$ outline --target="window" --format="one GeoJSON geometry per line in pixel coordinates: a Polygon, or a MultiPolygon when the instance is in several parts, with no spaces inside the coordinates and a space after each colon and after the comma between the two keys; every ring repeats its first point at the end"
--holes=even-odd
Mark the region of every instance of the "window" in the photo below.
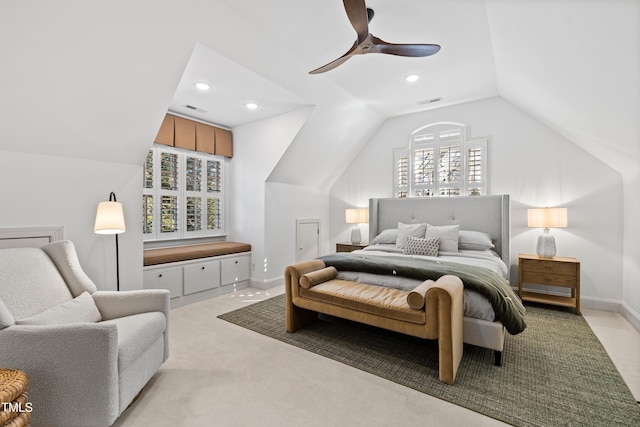
{"type": "Polygon", "coordinates": [[[411,135],[409,147],[394,150],[394,197],[421,197],[471,195],[487,194],[487,139],[467,140],[467,128],[463,125],[448,123],[441,123],[426,126],[417,130],[411,135]]]}
{"type": "Polygon", "coordinates": [[[155,144],[148,154],[145,164],[142,203],[144,240],[175,239],[221,235],[225,234],[224,225],[224,199],[223,182],[224,158],[219,156],[155,144]]]}

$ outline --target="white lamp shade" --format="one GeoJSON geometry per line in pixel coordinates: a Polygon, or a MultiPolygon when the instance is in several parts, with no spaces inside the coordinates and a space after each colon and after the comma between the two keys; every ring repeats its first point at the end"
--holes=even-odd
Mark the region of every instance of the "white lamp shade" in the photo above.
{"type": "Polygon", "coordinates": [[[537,208],[533,209],[528,209],[528,227],[543,228],[563,228],[568,226],[567,212],[567,208],[537,208]]]}
{"type": "Polygon", "coordinates": [[[106,201],[104,202],[100,202],[97,209],[94,228],[94,232],[98,234],[117,234],[125,232],[125,224],[122,204],[114,201],[106,201]]]}
{"type": "Polygon", "coordinates": [[[346,209],[345,214],[347,224],[355,224],[368,223],[368,209],[364,208],[349,208],[351,209],[346,209]]]}

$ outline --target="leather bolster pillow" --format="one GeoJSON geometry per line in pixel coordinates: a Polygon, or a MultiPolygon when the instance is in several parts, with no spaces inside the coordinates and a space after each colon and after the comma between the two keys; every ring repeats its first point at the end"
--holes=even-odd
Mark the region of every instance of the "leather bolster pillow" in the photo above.
{"type": "Polygon", "coordinates": [[[310,288],[315,285],[334,279],[337,275],[337,271],[335,267],[331,266],[322,269],[307,273],[302,276],[299,281],[300,286],[306,289],[310,288]]]}
{"type": "Polygon", "coordinates": [[[428,290],[432,285],[434,283],[430,280],[429,280],[422,283],[408,293],[407,298],[407,302],[410,308],[418,310],[423,308],[425,304],[425,297],[428,290]]]}

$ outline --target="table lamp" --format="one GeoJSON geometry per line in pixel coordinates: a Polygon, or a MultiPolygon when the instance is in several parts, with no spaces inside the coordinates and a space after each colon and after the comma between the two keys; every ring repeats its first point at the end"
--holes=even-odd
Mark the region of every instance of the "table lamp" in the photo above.
{"type": "Polygon", "coordinates": [[[361,232],[358,224],[368,223],[368,209],[364,208],[351,208],[346,210],[345,215],[347,224],[354,224],[351,230],[351,243],[355,245],[360,244],[361,240],[361,232]]]}
{"type": "Polygon", "coordinates": [[[534,208],[528,210],[528,227],[544,228],[543,234],[538,237],[536,253],[541,257],[550,258],[555,257],[556,251],[555,237],[549,233],[549,228],[562,228],[567,227],[568,223],[567,218],[567,208],[534,208]]]}

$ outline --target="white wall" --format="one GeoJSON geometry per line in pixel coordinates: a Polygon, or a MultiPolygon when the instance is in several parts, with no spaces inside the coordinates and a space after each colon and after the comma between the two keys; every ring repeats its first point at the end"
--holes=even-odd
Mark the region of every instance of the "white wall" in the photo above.
{"type": "Polygon", "coordinates": [[[299,110],[233,128],[234,146],[229,189],[229,219],[230,223],[229,236],[231,240],[246,242],[252,245],[252,282],[257,285],[270,281],[273,277],[267,274],[262,267],[263,260],[268,257],[265,242],[266,227],[265,186],[267,178],[311,112],[312,107],[299,110]]]}
{"type": "MultiPolygon", "coordinates": [[[[344,223],[344,207],[365,205],[369,197],[392,197],[392,148],[407,146],[411,132],[425,125],[442,121],[452,121],[470,125],[471,137],[490,137],[490,194],[510,194],[512,205],[512,248],[511,259],[517,262],[518,253],[535,253],[536,240],[540,230],[526,228],[526,211],[527,207],[564,206],[568,208],[569,228],[552,230],[556,238],[559,256],[577,257],[581,262],[583,304],[611,309],[606,303],[610,301],[620,302],[623,296],[623,201],[621,175],[500,97],[391,119],[383,125],[330,190],[331,204],[331,242],[348,240],[348,225],[344,223]]],[[[512,284],[516,283],[517,269],[512,265],[512,284]]]]}
{"type": "Polygon", "coordinates": [[[638,167],[636,174],[625,181],[624,237],[624,276],[623,299],[625,304],[622,312],[640,331],[640,221],[637,220],[640,216],[640,167],[638,167]]]}
{"type": "Polygon", "coordinates": [[[141,208],[142,158],[140,165],[121,164],[69,158],[0,151],[0,227],[64,226],[64,239],[71,240],[75,244],[82,267],[100,290],[116,290],[115,240],[113,236],[98,235],[93,232],[96,209],[99,202],[108,200],[111,191],[115,192],[118,201],[122,203],[125,215],[126,232],[119,235],[120,269],[121,290],[142,289],[142,241],[141,208]]]}
{"type": "Polygon", "coordinates": [[[329,195],[328,190],[322,190],[306,187],[287,184],[268,182],[266,186],[266,255],[267,265],[266,278],[272,282],[282,280],[286,266],[295,262],[296,252],[296,220],[316,218],[320,220],[320,256],[332,252],[329,243],[329,195]]]}

